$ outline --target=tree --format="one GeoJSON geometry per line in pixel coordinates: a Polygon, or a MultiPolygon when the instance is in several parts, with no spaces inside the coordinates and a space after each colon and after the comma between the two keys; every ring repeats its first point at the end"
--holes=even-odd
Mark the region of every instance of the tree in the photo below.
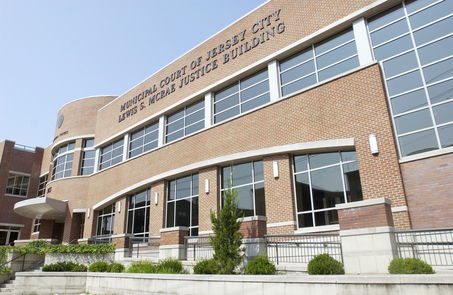
{"type": "Polygon", "coordinates": [[[212,230],[214,231],[214,235],[209,237],[209,242],[214,250],[213,260],[218,264],[220,274],[232,274],[238,266],[242,263],[244,255],[242,247],[243,234],[239,232],[239,230],[243,220],[243,213],[241,217],[237,199],[238,191],[233,191],[233,182],[230,176],[228,180],[228,186],[223,195],[223,206],[217,215],[211,209],[210,217],[212,225],[213,223],[212,230]]]}

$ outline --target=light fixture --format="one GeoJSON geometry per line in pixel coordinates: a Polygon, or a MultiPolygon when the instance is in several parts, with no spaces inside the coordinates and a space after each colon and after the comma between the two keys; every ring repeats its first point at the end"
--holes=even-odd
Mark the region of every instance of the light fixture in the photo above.
{"type": "Polygon", "coordinates": [[[209,179],[205,179],[205,192],[206,194],[209,193],[209,179]]]}
{"type": "Polygon", "coordinates": [[[119,201],[118,204],[118,213],[122,212],[121,211],[121,201],[119,201]]]}
{"type": "Polygon", "coordinates": [[[378,146],[377,142],[376,135],[372,134],[370,135],[369,136],[369,141],[371,152],[374,155],[379,153],[378,146]]]}
{"type": "Polygon", "coordinates": [[[273,164],[273,172],[274,178],[278,178],[279,176],[278,166],[278,162],[276,161],[274,161],[273,164]]]}
{"type": "Polygon", "coordinates": [[[158,192],[155,192],[155,197],[154,204],[157,205],[158,203],[158,192]]]}
{"type": "Polygon", "coordinates": [[[87,218],[90,218],[90,209],[92,208],[88,208],[87,213],[87,218]]]}

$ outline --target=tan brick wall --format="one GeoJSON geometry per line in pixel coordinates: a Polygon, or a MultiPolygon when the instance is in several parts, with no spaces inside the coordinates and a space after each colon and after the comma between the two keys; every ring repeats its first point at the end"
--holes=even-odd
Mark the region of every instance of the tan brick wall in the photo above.
{"type": "Polygon", "coordinates": [[[116,201],[114,225],[114,229],[113,233],[115,234],[119,234],[126,233],[127,227],[127,209],[128,197],[124,196],[116,201]],[[118,212],[118,202],[121,202],[121,212],[118,212]]]}
{"type": "Polygon", "coordinates": [[[160,235],[159,231],[161,228],[165,228],[165,224],[166,208],[167,181],[161,181],[154,183],[151,187],[151,196],[150,201],[151,199],[150,210],[150,217],[149,221],[150,223],[149,236],[158,236],[160,235]],[[155,196],[155,192],[159,193],[158,194],[158,203],[156,206],[154,202],[155,196]]]}
{"type": "Polygon", "coordinates": [[[401,164],[401,167],[412,225],[414,229],[436,228],[453,227],[453,222],[452,214],[453,210],[453,153],[444,155],[401,164]]]}
{"type": "Polygon", "coordinates": [[[390,205],[386,204],[380,204],[376,205],[367,206],[344,209],[339,209],[338,212],[339,222],[341,230],[347,230],[365,228],[370,228],[388,226],[394,226],[390,205]]]}
{"type": "Polygon", "coordinates": [[[214,212],[218,212],[219,207],[220,203],[220,171],[218,166],[214,166],[199,170],[199,231],[210,231],[212,228],[212,224],[210,220],[210,214],[211,210],[214,212]],[[209,193],[205,193],[205,179],[209,179],[209,193]]]}

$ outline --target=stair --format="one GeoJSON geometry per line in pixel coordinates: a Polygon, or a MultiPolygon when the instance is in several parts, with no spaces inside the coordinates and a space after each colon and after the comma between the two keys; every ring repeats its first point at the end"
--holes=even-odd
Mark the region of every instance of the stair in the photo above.
{"type": "Polygon", "coordinates": [[[0,284],[0,293],[13,293],[14,291],[14,285],[15,277],[14,277],[9,280],[6,281],[2,284],[0,284]]]}

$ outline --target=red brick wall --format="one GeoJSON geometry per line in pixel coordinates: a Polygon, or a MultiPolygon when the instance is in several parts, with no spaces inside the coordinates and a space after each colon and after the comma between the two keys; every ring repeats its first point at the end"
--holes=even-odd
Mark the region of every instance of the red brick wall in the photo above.
{"type": "Polygon", "coordinates": [[[344,209],[339,209],[338,212],[339,222],[340,226],[340,230],[347,230],[364,228],[368,228],[388,226],[394,226],[393,221],[390,205],[386,204],[377,204],[379,205],[374,205],[344,209]]]}
{"type": "Polygon", "coordinates": [[[244,239],[259,238],[264,238],[264,237],[267,233],[266,221],[262,220],[254,220],[250,221],[246,221],[242,222],[241,226],[239,231],[243,234],[244,238],[244,239]]]}
{"type": "Polygon", "coordinates": [[[176,230],[172,231],[160,232],[160,244],[161,246],[168,245],[174,245],[179,244],[183,245],[184,243],[184,237],[188,235],[189,231],[187,230],[176,230]]]}
{"type": "Polygon", "coordinates": [[[452,215],[453,209],[453,153],[410,162],[401,164],[401,168],[404,180],[404,183],[412,225],[414,229],[436,228],[453,227],[453,221],[452,215]]]}

